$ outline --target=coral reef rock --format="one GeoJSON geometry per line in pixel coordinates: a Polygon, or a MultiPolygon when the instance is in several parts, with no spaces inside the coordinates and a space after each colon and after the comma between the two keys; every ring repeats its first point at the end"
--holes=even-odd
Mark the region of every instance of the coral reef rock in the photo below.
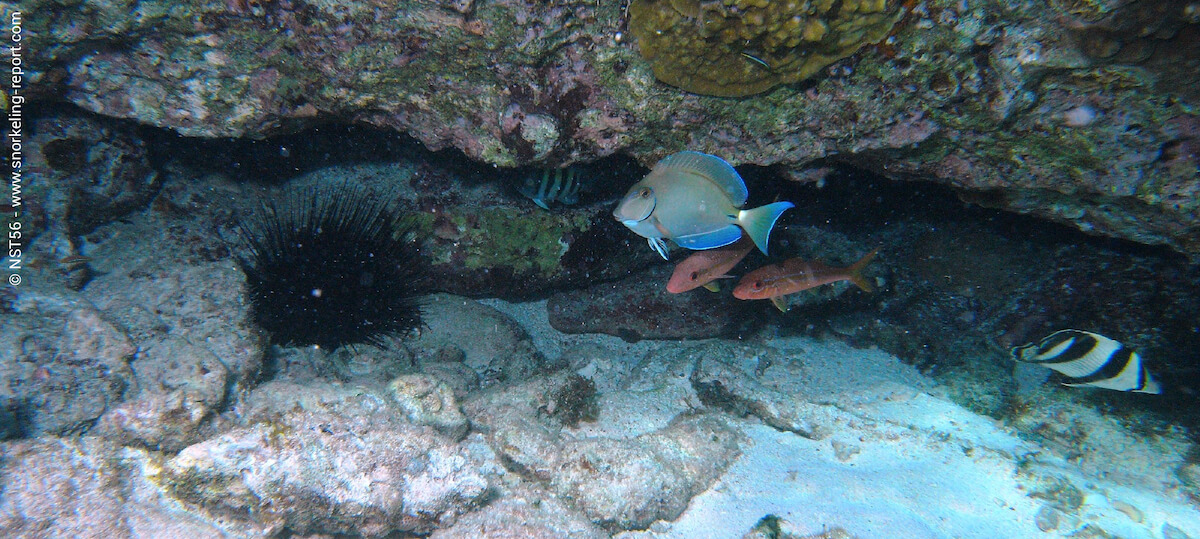
{"type": "Polygon", "coordinates": [[[651,64],[658,79],[683,89],[701,94],[736,97],[760,93],[780,84],[797,82],[813,75],[823,68],[853,53],[866,44],[877,42],[887,35],[900,14],[896,0],[888,7],[886,0],[852,0],[836,4],[832,2],[768,2],[757,0],[738,0],[723,2],[706,2],[694,0],[634,0],[630,5],[630,29],[638,40],[642,54],[651,64]]]}
{"type": "Polygon", "coordinates": [[[435,531],[430,539],[472,539],[485,537],[523,539],[557,539],[561,538],[602,539],[610,536],[583,516],[546,492],[530,488],[522,488],[490,503],[486,507],[463,516],[452,527],[435,531]]]}
{"type": "Polygon", "coordinates": [[[424,533],[452,523],[456,517],[482,501],[489,491],[489,480],[472,453],[459,446],[447,444],[433,429],[396,422],[377,424],[368,429],[349,429],[341,415],[294,411],[253,426],[234,429],[218,437],[186,448],[165,464],[162,481],[179,498],[202,507],[215,516],[239,521],[265,532],[286,527],[300,534],[323,533],[358,533],[368,537],[382,537],[395,532],[424,533]]]}
{"type": "Polygon", "coordinates": [[[550,488],[560,496],[573,500],[593,519],[608,527],[618,529],[644,529],[657,520],[675,520],[686,508],[689,500],[709,488],[739,454],[738,443],[740,434],[717,416],[697,416],[678,420],[667,428],[628,440],[597,438],[580,440],[564,445],[556,460],[558,468],[550,480],[550,488]]]}
{"type": "MultiPolygon", "coordinates": [[[[393,3],[189,2],[169,4],[92,3],[64,12],[56,2],[34,1],[23,4],[32,90],[42,99],[67,101],[95,113],[166,127],[188,136],[265,136],[334,121],[371,123],[411,134],[434,150],[455,146],[472,159],[502,166],[558,166],[624,152],[647,164],[682,148],[718,154],[736,164],[774,165],[800,179],[810,168],[849,163],[897,178],[927,177],[954,187],[974,202],[1060,221],[1089,232],[1159,244],[1200,256],[1200,202],[1196,152],[1200,122],[1194,111],[1200,96],[1200,29],[1192,0],[1110,2],[886,1],[807,2],[636,0],[627,20],[620,2],[444,2],[429,0],[393,3]],[[745,99],[700,96],[656,81],[660,77],[691,88],[695,74],[667,75],[688,68],[695,73],[711,63],[720,93],[764,91],[747,73],[785,84],[745,99]],[[711,42],[720,44],[703,50],[706,64],[672,62],[664,50],[692,51],[711,42]],[[816,7],[796,17],[787,17],[791,5],[816,7]]],[[[73,167],[75,152],[60,150],[58,162],[73,167]]]]}
{"type": "Polygon", "coordinates": [[[131,363],[138,389],[123,403],[108,412],[98,425],[101,432],[129,443],[138,443],[154,449],[177,451],[204,438],[209,421],[229,404],[240,391],[251,385],[262,364],[264,342],[249,321],[241,286],[229,286],[242,280],[230,261],[186,267],[175,271],[170,278],[139,272],[110,273],[95,280],[84,292],[102,309],[110,313],[132,332],[140,352],[131,363]]]}
{"type": "Polygon", "coordinates": [[[353,430],[367,430],[378,424],[388,424],[403,420],[403,411],[387,396],[384,387],[373,388],[333,382],[311,381],[302,384],[290,381],[273,380],[256,387],[246,398],[235,426],[246,427],[270,421],[289,412],[298,411],[340,416],[340,423],[353,430]]]}
{"type": "Polygon", "coordinates": [[[92,116],[75,113],[38,119],[31,130],[25,183],[29,186],[25,196],[47,213],[47,222],[68,235],[77,236],[89,233],[99,226],[144,208],[159,191],[162,181],[159,173],[151,163],[146,141],[132,127],[123,123],[99,121],[92,116]]]}
{"type": "Polygon", "coordinates": [[[754,415],[772,427],[799,434],[808,438],[819,439],[828,436],[833,418],[839,414],[831,407],[811,403],[765,386],[743,371],[724,362],[704,359],[697,364],[691,375],[692,384],[702,402],[709,406],[729,411],[739,415],[754,415]]]}
{"type": "Polygon", "coordinates": [[[479,373],[485,385],[507,380],[522,380],[538,372],[545,366],[545,359],[532,344],[526,331],[514,320],[493,308],[481,304],[471,299],[445,294],[435,294],[427,298],[423,305],[423,318],[427,326],[418,337],[406,342],[416,353],[417,359],[423,364],[461,356],[461,361],[479,373]],[[471,320],[472,324],[462,324],[462,320],[471,320]]]}
{"type": "Polygon", "coordinates": [[[223,535],[221,529],[199,517],[183,510],[173,501],[166,498],[148,478],[158,466],[152,454],[132,449],[122,449],[98,437],[66,438],[46,437],[0,444],[0,460],[4,461],[0,474],[0,525],[7,537],[17,538],[102,536],[117,539],[137,537],[215,537],[223,535]]]}
{"type": "Polygon", "coordinates": [[[610,530],[644,529],[657,520],[674,520],[682,513],[690,499],[708,489],[740,453],[741,436],[720,417],[713,415],[679,416],[666,427],[632,437],[593,436],[589,437],[567,436],[560,421],[547,419],[551,399],[571,383],[570,374],[561,373],[486,392],[468,401],[464,410],[511,471],[539,483],[563,500],[567,500],[596,523],[610,530]]]}
{"type": "Polygon", "coordinates": [[[699,339],[728,335],[753,326],[759,319],[753,306],[724,294],[715,294],[700,289],[681,294],[670,294],[665,288],[673,267],[663,266],[615,283],[601,283],[588,288],[553,295],[547,302],[550,324],[563,333],[605,333],[630,341],[645,339],[699,339]]]}
{"type": "Polygon", "coordinates": [[[431,426],[455,439],[459,439],[466,434],[468,427],[467,420],[460,410],[452,389],[448,384],[432,376],[421,374],[399,376],[389,384],[392,396],[409,420],[415,424],[431,426]]]}
{"type": "Polygon", "coordinates": [[[135,377],[128,364],[137,352],[128,335],[100,312],[79,297],[26,293],[19,312],[0,314],[0,375],[5,382],[0,389],[0,406],[15,412],[13,423],[6,429],[10,435],[64,434],[84,431],[122,399],[135,377]]]}

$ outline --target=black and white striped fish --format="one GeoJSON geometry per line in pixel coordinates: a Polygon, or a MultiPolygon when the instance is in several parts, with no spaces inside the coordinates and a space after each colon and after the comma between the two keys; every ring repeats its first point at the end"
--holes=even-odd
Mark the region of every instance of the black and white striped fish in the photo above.
{"type": "Polygon", "coordinates": [[[540,175],[535,173],[525,178],[524,182],[518,189],[520,193],[529,198],[540,207],[548,210],[550,204],[557,203],[568,205],[577,203],[582,186],[582,182],[578,171],[574,168],[543,169],[540,175]]]}
{"type": "Polygon", "coordinates": [[[1091,386],[1114,390],[1158,394],[1161,390],[1158,383],[1145,368],[1139,355],[1119,342],[1101,335],[1084,331],[1068,329],[1057,331],[1035,343],[1012,348],[1013,360],[1041,365],[1059,372],[1067,377],[1064,385],[1076,387],[1081,386],[1091,386]]]}

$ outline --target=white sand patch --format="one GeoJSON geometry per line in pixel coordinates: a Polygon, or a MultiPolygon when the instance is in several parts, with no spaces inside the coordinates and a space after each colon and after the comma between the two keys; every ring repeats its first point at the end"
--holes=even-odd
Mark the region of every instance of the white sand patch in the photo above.
{"type": "MultiPolygon", "coordinates": [[[[1088,536],[1099,530],[1128,539],[1162,539],[1166,525],[1200,539],[1200,511],[1187,499],[1172,471],[1181,464],[1189,446],[1183,437],[1145,439],[1102,414],[1066,410],[1074,425],[1087,431],[1089,454],[1068,460],[1062,447],[1043,445],[990,418],[976,415],[948,399],[945,389],[891,355],[876,349],[858,350],[839,342],[794,338],[741,341],[726,361],[756,375],[756,381],[777,391],[837,408],[829,438],[815,440],[773,429],[754,418],[729,418],[748,438],[742,454],[711,489],[694,498],[686,512],[674,522],[657,522],[648,530],[618,534],[623,538],[739,538],[768,513],[783,518],[785,530],[804,536],[839,526],[860,538],[995,538],[1088,536]],[[1078,495],[1074,506],[1058,512],[1055,483],[1078,495]],[[1058,516],[1051,530],[1038,529],[1038,511],[1058,516]]],[[[699,342],[641,342],[633,344],[602,335],[563,335],[549,327],[544,302],[512,304],[493,300],[485,303],[514,317],[530,331],[535,343],[548,357],[569,356],[571,347],[590,346],[600,349],[572,367],[596,378],[601,391],[601,418],[572,431],[575,436],[632,436],[662,427],[676,414],[699,406],[688,380],[691,365],[683,353],[673,364],[659,364],[656,358],[673,357],[669,352],[697,346],[699,342]]]]}
{"type": "Polygon", "coordinates": [[[766,514],[774,514],[789,522],[795,533],[812,534],[838,526],[859,537],[960,537],[969,538],[1024,537],[1037,533],[1031,518],[1039,504],[1025,495],[1013,478],[1013,463],[997,456],[964,457],[960,449],[949,444],[934,446],[900,436],[894,442],[862,444],[860,453],[841,463],[828,441],[809,440],[760,425],[745,425],[743,430],[753,439],[741,457],[714,488],[694,499],[683,516],[660,533],[627,533],[620,537],[739,537],[766,514]]]}

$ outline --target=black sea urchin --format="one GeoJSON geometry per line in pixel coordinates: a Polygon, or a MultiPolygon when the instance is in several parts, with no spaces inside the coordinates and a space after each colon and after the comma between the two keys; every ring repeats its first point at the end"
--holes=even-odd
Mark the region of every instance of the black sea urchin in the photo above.
{"type": "Polygon", "coordinates": [[[237,260],[246,276],[254,321],[270,333],[274,343],[289,345],[312,345],[331,350],[343,345],[359,343],[382,344],[384,336],[406,332],[421,324],[421,311],[416,297],[423,268],[415,245],[407,240],[414,222],[387,204],[369,196],[364,190],[346,185],[337,188],[310,190],[281,203],[267,202],[256,217],[239,228],[250,256],[237,260]]]}

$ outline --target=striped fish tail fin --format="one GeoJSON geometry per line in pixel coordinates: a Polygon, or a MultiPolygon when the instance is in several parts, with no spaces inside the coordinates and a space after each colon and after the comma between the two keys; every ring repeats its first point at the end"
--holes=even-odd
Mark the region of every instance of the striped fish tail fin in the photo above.
{"type": "Polygon", "coordinates": [[[863,275],[862,273],[865,268],[873,259],[880,249],[877,248],[865,255],[858,261],[852,265],[847,270],[848,276],[848,280],[867,293],[874,292],[874,285],[871,280],[863,275]]]}

